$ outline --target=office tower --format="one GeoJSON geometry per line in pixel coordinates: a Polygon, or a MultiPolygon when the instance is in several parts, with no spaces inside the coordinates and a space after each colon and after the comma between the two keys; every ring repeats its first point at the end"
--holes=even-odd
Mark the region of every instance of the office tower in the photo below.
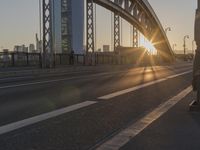
{"type": "Polygon", "coordinates": [[[30,44],[29,47],[29,51],[30,53],[34,53],[35,51],[35,45],[34,44],[30,44]]]}
{"type": "Polygon", "coordinates": [[[52,0],[53,8],[52,6],[53,11],[52,16],[52,29],[54,50],[58,53],[70,53],[73,49],[74,53],[79,54],[84,52],[83,48],[84,28],[84,0],[52,0]]]}

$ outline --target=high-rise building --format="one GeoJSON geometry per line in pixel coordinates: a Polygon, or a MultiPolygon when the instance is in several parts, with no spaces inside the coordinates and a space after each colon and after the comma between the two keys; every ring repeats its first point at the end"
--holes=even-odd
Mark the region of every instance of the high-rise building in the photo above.
{"type": "Polygon", "coordinates": [[[38,53],[42,51],[42,41],[40,39],[39,41],[38,34],[35,35],[36,41],[36,53],[38,53]]]}
{"type": "Polygon", "coordinates": [[[109,52],[110,50],[110,46],[108,45],[103,45],[103,52],[109,52]]]}
{"type": "Polygon", "coordinates": [[[3,54],[2,58],[3,62],[5,62],[9,61],[9,49],[3,49],[3,54]]]}
{"type": "Polygon", "coordinates": [[[53,5],[52,10],[53,8],[52,19],[52,30],[54,46],[54,50],[58,53],[62,52],[63,53],[70,53],[73,49],[74,53],[84,53],[83,47],[84,31],[84,0],[52,0],[53,5]]]}
{"type": "Polygon", "coordinates": [[[3,53],[8,53],[9,51],[9,49],[3,49],[3,53]]]}
{"type": "Polygon", "coordinates": [[[27,47],[24,45],[18,46],[20,45],[16,45],[15,47],[14,45],[14,52],[23,52],[28,53],[28,47],[27,47]]]}
{"type": "Polygon", "coordinates": [[[29,47],[29,51],[30,53],[34,53],[35,51],[35,45],[34,44],[30,44],[29,47]]]}

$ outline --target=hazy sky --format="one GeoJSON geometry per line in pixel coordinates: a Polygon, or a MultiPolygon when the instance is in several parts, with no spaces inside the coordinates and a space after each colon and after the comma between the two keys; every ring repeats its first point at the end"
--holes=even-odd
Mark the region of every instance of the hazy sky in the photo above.
{"type": "Polygon", "coordinates": [[[35,42],[34,38],[35,40],[34,34],[39,31],[38,30],[38,7],[37,5],[38,1],[36,0],[0,0],[0,47],[12,49],[14,45],[19,44],[19,45],[24,43],[26,44],[35,42]]]}
{"type": "MultiPolygon", "coordinates": [[[[30,43],[35,43],[35,33],[38,32],[38,0],[0,0],[0,48],[6,48],[13,49],[13,45],[20,44],[18,45],[24,44],[28,45],[30,43]]],[[[183,41],[183,36],[187,34],[191,37],[187,42],[187,46],[190,50],[191,48],[193,38],[194,22],[194,18],[196,6],[196,0],[148,0],[154,9],[162,24],[164,28],[170,26],[172,29],[172,31],[167,33],[171,44],[176,43],[177,45],[177,49],[182,49],[183,41]]],[[[111,13],[108,11],[102,11],[103,9],[97,6],[97,41],[99,41],[97,47],[101,47],[102,44],[111,44],[111,13]]],[[[123,45],[129,46],[130,42],[130,38],[131,34],[129,32],[130,27],[127,23],[123,23],[123,45]]]]}
{"type": "Polygon", "coordinates": [[[160,20],[164,28],[168,27],[169,25],[172,29],[172,31],[167,34],[169,38],[171,44],[176,43],[177,45],[177,49],[183,49],[183,39],[184,35],[189,35],[191,39],[187,40],[187,46],[190,50],[192,46],[192,42],[194,38],[194,24],[195,12],[197,5],[197,0],[149,0],[149,1],[160,20]]]}

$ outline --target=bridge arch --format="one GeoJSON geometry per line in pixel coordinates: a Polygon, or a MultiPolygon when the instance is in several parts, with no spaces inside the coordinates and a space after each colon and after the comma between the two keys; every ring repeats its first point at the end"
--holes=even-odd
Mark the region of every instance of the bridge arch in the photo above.
{"type": "MultiPolygon", "coordinates": [[[[131,24],[132,24],[135,29],[140,31],[147,39],[153,43],[159,54],[163,59],[168,60],[173,60],[174,58],[174,54],[172,50],[168,40],[161,24],[159,20],[151,6],[147,0],[87,0],[87,49],[92,51],[93,49],[94,51],[94,34],[93,27],[94,29],[93,20],[93,3],[95,3],[113,12],[115,15],[114,20],[115,18],[114,25],[116,22],[116,26],[116,27],[120,27],[117,24],[119,24],[118,16],[122,17],[123,18],[131,24]]],[[[119,37],[118,33],[114,33],[114,36],[119,37]]],[[[119,32],[120,29],[116,30],[117,29],[113,29],[119,32]]],[[[113,42],[116,44],[113,46],[117,46],[116,42],[113,42]]]]}

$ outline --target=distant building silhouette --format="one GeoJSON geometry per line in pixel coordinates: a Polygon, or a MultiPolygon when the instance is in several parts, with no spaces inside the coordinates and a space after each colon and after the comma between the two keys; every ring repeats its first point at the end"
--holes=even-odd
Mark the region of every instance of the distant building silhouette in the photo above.
{"type": "Polygon", "coordinates": [[[29,47],[29,52],[31,53],[35,53],[36,49],[35,51],[35,45],[34,44],[30,44],[29,47]]]}
{"type": "Polygon", "coordinates": [[[103,45],[103,52],[109,52],[110,50],[110,45],[103,45]]]}
{"type": "Polygon", "coordinates": [[[28,47],[27,47],[24,45],[18,46],[20,45],[16,45],[15,47],[14,45],[14,52],[24,52],[28,53],[28,47]]]}

